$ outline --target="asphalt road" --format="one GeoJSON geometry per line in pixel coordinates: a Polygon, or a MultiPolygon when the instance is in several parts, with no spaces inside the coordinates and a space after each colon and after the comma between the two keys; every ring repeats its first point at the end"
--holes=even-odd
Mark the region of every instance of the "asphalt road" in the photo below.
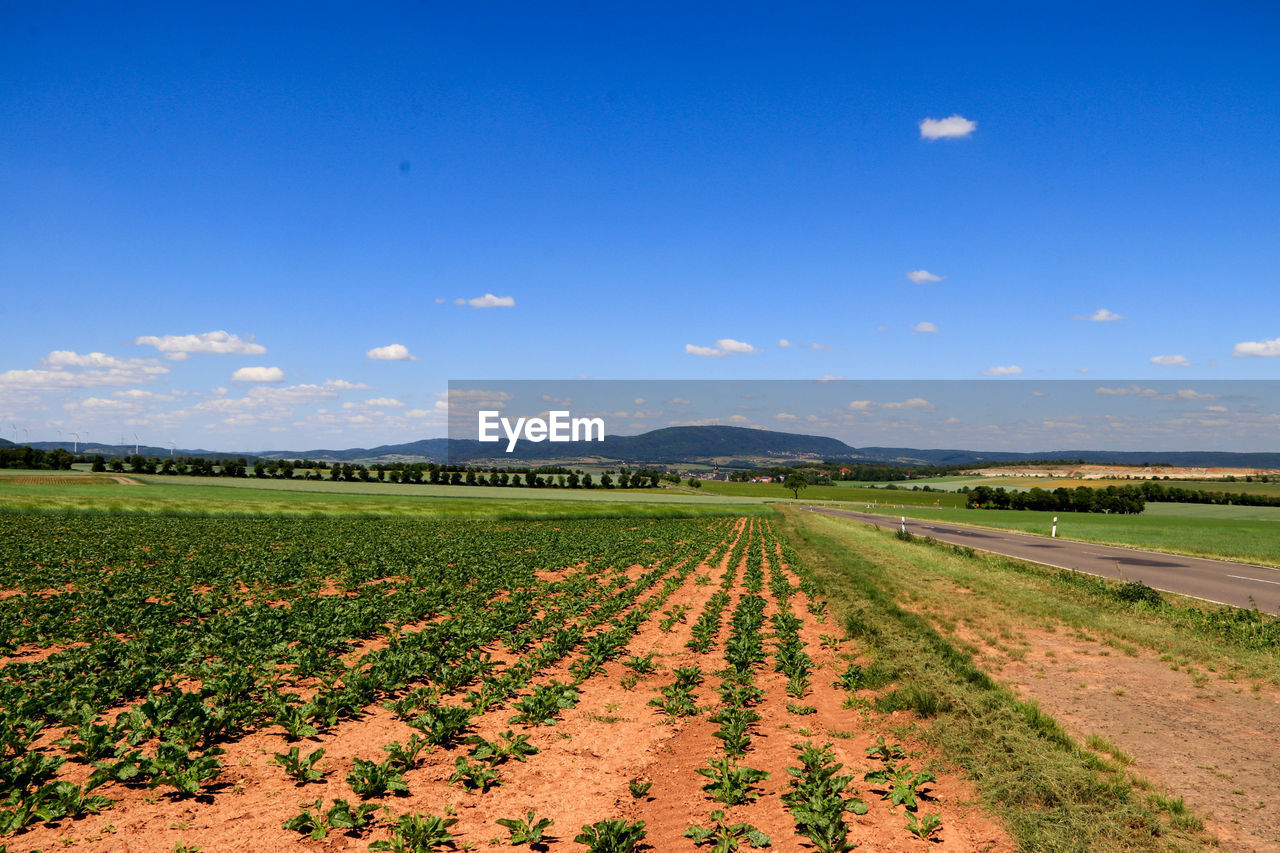
{"type": "MultiPolygon", "coordinates": [[[[906,529],[913,534],[1055,567],[1130,581],[1140,581],[1156,589],[1246,608],[1256,607],[1263,612],[1274,614],[1280,611],[1280,569],[1233,562],[1183,556],[1010,532],[976,528],[915,518],[906,518],[906,529]]],[[[807,511],[866,522],[882,528],[900,530],[900,517],[806,506],[807,511]]]]}

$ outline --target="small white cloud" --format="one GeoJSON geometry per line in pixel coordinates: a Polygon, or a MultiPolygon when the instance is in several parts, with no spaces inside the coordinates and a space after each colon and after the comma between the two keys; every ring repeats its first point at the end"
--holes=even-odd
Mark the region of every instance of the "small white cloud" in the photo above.
{"type": "Polygon", "coordinates": [[[1101,308],[1089,315],[1076,315],[1071,319],[1092,322],[1117,322],[1125,319],[1125,317],[1109,310],[1105,308],[1101,308]]]}
{"type": "Polygon", "coordinates": [[[753,354],[759,351],[750,344],[732,339],[725,338],[717,340],[716,344],[717,348],[727,353],[734,354],[753,354]]]}
{"type": "Polygon", "coordinates": [[[1161,355],[1152,357],[1149,361],[1153,364],[1164,366],[1190,366],[1191,362],[1181,354],[1173,355],[1161,355]]]}
{"type": "Polygon", "coordinates": [[[1003,376],[1018,375],[1023,373],[1022,367],[1015,365],[1010,365],[1006,366],[992,366],[982,371],[982,375],[987,376],[1003,376]]]}
{"type": "Polygon", "coordinates": [[[890,410],[905,410],[928,411],[933,410],[934,406],[928,401],[922,398],[911,398],[903,401],[883,403],[882,408],[890,410]]]}
{"type": "Polygon", "coordinates": [[[1193,389],[1180,389],[1175,393],[1179,399],[1186,400],[1215,400],[1219,398],[1215,395],[1197,391],[1193,389]]]}
{"type": "Polygon", "coordinates": [[[816,381],[822,382],[839,381],[845,378],[843,375],[837,375],[829,374],[818,378],[816,381]]]}
{"type": "Polygon", "coordinates": [[[920,334],[935,334],[939,331],[937,325],[931,322],[923,321],[911,327],[913,333],[920,334]]]}
{"type": "Polygon", "coordinates": [[[454,300],[456,305],[467,305],[474,308],[515,307],[515,301],[513,297],[508,296],[500,297],[490,293],[486,293],[482,296],[469,299],[460,298],[454,300]]]}
{"type": "Polygon", "coordinates": [[[954,114],[949,117],[941,119],[926,118],[919,122],[920,138],[932,140],[943,138],[964,138],[973,133],[977,126],[976,122],[967,119],[958,114],[954,114]]]}
{"type": "Polygon", "coordinates": [[[1217,413],[1225,413],[1229,411],[1227,407],[1218,405],[1214,405],[1212,406],[1206,406],[1204,410],[1217,413]]]}
{"type": "Polygon", "coordinates": [[[727,338],[716,340],[716,347],[705,347],[691,344],[687,344],[685,348],[686,353],[703,357],[722,357],[726,355],[755,354],[761,352],[749,343],[727,338]]]}
{"type": "Polygon", "coordinates": [[[778,341],[778,346],[782,348],[787,348],[792,347],[792,343],[787,339],[783,338],[778,341]]]}
{"type": "Polygon", "coordinates": [[[633,401],[635,405],[640,406],[646,404],[646,399],[642,397],[636,397],[633,401]]]}
{"type": "Polygon", "coordinates": [[[867,400],[853,400],[848,405],[848,409],[852,411],[866,412],[882,410],[932,411],[934,407],[932,403],[922,398],[912,398],[902,401],[893,401],[884,403],[867,400]]]}
{"type": "Polygon", "coordinates": [[[148,345],[153,346],[168,358],[174,360],[185,360],[193,353],[245,355],[259,355],[267,352],[266,347],[253,342],[253,336],[249,335],[242,339],[237,335],[220,330],[203,333],[183,335],[139,336],[133,341],[137,345],[148,345]]]}
{"type": "Polygon", "coordinates": [[[366,357],[373,360],[406,361],[416,361],[417,359],[410,352],[407,347],[401,344],[391,344],[386,346],[372,348],[366,352],[366,357]]]}
{"type": "Polygon", "coordinates": [[[1237,343],[1234,347],[1233,357],[1280,357],[1280,337],[1268,340],[1260,341],[1249,341],[1237,343]]]}
{"type": "Polygon", "coordinates": [[[782,413],[777,413],[774,417],[780,420],[788,420],[792,421],[797,420],[797,416],[793,414],[785,412],[780,412],[782,413]]]}
{"type": "Polygon", "coordinates": [[[1095,389],[1095,394],[1107,396],[1133,396],[1155,398],[1161,396],[1157,390],[1150,388],[1143,388],[1137,385],[1131,385],[1126,387],[1110,387],[1102,386],[1095,389]]]}
{"type": "Polygon", "coordinates": [[[404,406],[404,403],[394,398],[384,397],[379,398],[372,398],[365,401],[364,405],[369,407],[388,408],[400,408],[404,406]]]}
{"type": "Polygon", "coordinates": [[[906,272],[906,277],[914,283],[919,284],[937,283],[944,280],[945,276],[939,276],[927,270],[921,269],[919,270],[914,270],[906,272]]]}
{"type": "Polygon", "coordinates": [[[810,345],[810,348],[814,350],[825,351],[830,351],[834,349],[831,345],[828,345],[820,343],[814,343],[810,345]]]}
{"type": "Polygon", "coordinates": [[[435,301],[436,304],[443,304],[447,302],[448,301],[444,298],[436,298],[435,301]]]}
{"type": "Polygon", "coordinates": [[[237,370],[232,374],[231,380],[241,382],[260,382],[267,383],[284,381],[285,375],[282,369],[278,367],[260,367],[244,367],[237,370]]]}

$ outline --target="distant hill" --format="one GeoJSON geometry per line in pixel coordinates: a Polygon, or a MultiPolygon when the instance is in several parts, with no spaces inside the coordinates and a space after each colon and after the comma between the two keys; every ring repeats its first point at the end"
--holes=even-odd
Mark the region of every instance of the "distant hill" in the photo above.
{"type": "MultiPolygon", "coordinates": [[[[626,464],[634,468],[646,465],[718,464],[723,467],[744,468],[827,459],[905,465],[972,465],[1018,463],[1036,460],[1132,465],[1163,464],[1190,467],[1280,468],[1280,453],[1242,453],[1211,451],[1143,452],[1139,451],[1061,450],[1028,453],[872,446],[856,448],[834,438],[730,426],[673,426],[631,436],[608,435],[603,442],[551,443],[520,442],[513,454],[504,453],[505,444],[437,438],[371,448],[275,450],[255,452],[173,449],[174,455],[219,458],[307,459],[330,462],[447,461],[460,464],[626,464]]],[[[81,442],[80,453],[125,456],[133,454],[134,445],[109,445],[81,442]]],[[[169,447],[139,446],[137,451],[146,456],[161,457],[171,454],[169,447]]],[[[72,450],[72,442],[32,442],[33,448],[72,450]]],[[[0,438],[0,448],[14,443],[0,438]]]]}

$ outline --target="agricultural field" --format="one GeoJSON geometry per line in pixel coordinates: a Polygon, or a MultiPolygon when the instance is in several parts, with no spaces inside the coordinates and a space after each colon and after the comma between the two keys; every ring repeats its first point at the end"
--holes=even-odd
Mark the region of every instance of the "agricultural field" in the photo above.
{"type": "MultiPolygon", "coordinates": [[[[887,505],[961,507],[965,505],[966,496],[942,491],[917,491],[908,486],[899,485],[897,489],[877,488],[861,488],[844,485],[818,486],[809,486],[800,492],[799,499],[804,502],[846,501],[864,504],[887,505]]],[[[711,495],[778,501],[793,501],[792,492],[778,483],[744,483],[720,481],[703,481],[700,490],[711,495]]]]}
{"type": "Polygon", "coordinates": [[[895,737],[891,720],[869,712],[863,663],[768,517],[585,519],[541,521],[4,512],[0,522],[0,842],[8,850],[362,850],[497,849],[515,843],[567,850],[627,850],[640,839],[656,850],[693,849],[700,844],[834,850],[855,842],[865,849],[1008,850],[1014,845],[996,822],[972,807],[973,790],[915,741],[895,737]]]}
{"type": "Polygon", "coordinates": [[[1219,479],[1197,480],[1178,479],[1172,480],[1147,480],[1132,478],[1094,478],[991,476],[957,477],[911,481],[912,485],[929,485],[933,488],[954,491],[966,487],[972,488],[983,485],[1014,490],[1073,488],[1082,486],[1101,489],[1110,486],[1139,485],[1145,482],[1153,482],[1163,487],[1215,492],[1242,493],[1280,496],[1280,482],[1249,482],[1242,479],[1231,481],[1219,479]]]}
{"type": "Polygon", "coordinates": [[[718,497],[663,490],[585,490],[463,486],[444,486],[263,479],[232,479],[150,475],[91,476],[74,474],[59,477],[46,471],[24,477],[0,478],[0,509],[59,511],[64,510],[178,512],[206,514],[257,514],[376,515],[478,517],[598,516],[604,513],[662,516],[749,511],[764,501],[743,497],[718,497]]]}

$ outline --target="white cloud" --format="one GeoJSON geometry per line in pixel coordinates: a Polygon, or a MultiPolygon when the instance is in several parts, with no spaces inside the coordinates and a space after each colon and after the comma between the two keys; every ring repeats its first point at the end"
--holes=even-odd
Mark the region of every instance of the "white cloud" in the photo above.
{"type": "Polygon", "coordinates": [[[797,416],[790,413],[783,412],[775,414],[774,418],[781,420],[787,420],[792,421],[797,420],[797,416]]]}
{"type": "Polygon", "coordinates": [[[155,380],[159,376],[169,373],[169,369],[156,359],[121,359],[99,352],[85,354],[64,350],[55,350],[43,359],[44,369],[14,369],[0,373],[0,392],[35,392],[100,387],[137,385],[155,380]]]}
{"type": "Polygon", "coordinates": [[[373,360],[406,361],[417,361],[416,357],[411,354],[406,346],[397,343],[385,346],[372,348],[366,352],[366,357],[373,360]]]}
{"type": "Polygon", "coordinates": [[[1200,400],[1214,400],[1218,399],[1217,395],[1196,391],[1193,389],[1180,389],[1175,393],[1178,399],[1195,401],[1200,400]]]}
{"type": "Polygon", "coordinates": [[[1152,357],[1149,361],[1153,364],[1164,366],[1190,366],[1191,362],[1185,357],[1179,354],[1173,355],[1161,355],[1152,357]]]}
{"type": "Polygon", "coordinates": [[[371,407],[394,408],[400,408],[404,406],[404,403],[394,398],[384,397],[372,398],[365,401],[363,405],[371,407]]]}
{"type": "Polygon", "coordinates": [[[937,283],[945,279],[945,276],[939,276],[927,270],[921,269],[919,270],[914,270],[906,272],[906,277],[914,283],[919,284],[937,283]]]}
{"type": "Polygon", "coordinates": [[[982,371],[982,375],[987,376],[1003,376],[1018,375],[1023,373],[1023,369],[1016,365],[1010,365],[1006,366],[992,366],[982,371]]]}
{"type": "Polygon", "coordinates": [[[1100,308],[1090,315],[1075,315],[1071,319],[1080,321],[1097,322],[1118,322],[1126,318],[1106,308],[1100,308]]]}
{"type": "Polygon", "coordinates": [[[90,397],[83,400],[64,404],[65,408],[71,409],[80,408],[95,411],[133,411],[136,407],[136,403],[126,401],[94,397],[90,397]]]}
{"type": "Polygon", "coordinates": [[[456,305],[467,305],[474,308],[511,307],[515,307],[515,302],[514,298],[509,296],[503,297],[499,297],[490,293],[486,293],[482,296],[469,299],[459,298],[454,300],[456,305]]]}
{"type": "Polygon", "coordinates": [[[789,340],[784,338],[778,341],[778,346],[782,348],[788,348],[792,346],[792,344],[789,340]]]}
{"type": "Polygon", "coordinates": [[[286,378],[282,369],[278,367],[260,367],[244,367],[237,370],[232,374],[231,380],[242,382],[281,382],[286,378]]]}
{"type": "Polygon", "coordinates": [[[119,391],[113,392],[113,396],[138,401],[168,402],[177,399],[171,395],[135,389],[129,389],[124,391],[119,391]]]}
{"type": "Polygon", "coordinates": [[[1219,413],[1225,413],[1229,411],[1227,407],[1218,405],[1211,406],[1205,406],[1206,411],[1214,412],[1219,413]]]}
{"type": "Polygon", "coordinates": [[[1234,346],[1233,357],[1280,357],[1280,337],[1262,341],[1247,341],[1238,343],[1234,346]]]}
{"type": "Polygon", "coordinates": [[[952,116],[942,119],[927,118],[920,121],[919,126],[921,138],[932,140],[943,138],[963,138],[969,136],[977,127],[976,122],[967,119],[958,114],[953,114],[952,116]]]}
{"type": "Polygon", "coordinates": [[[880,410],[932,411],[935,407],[928,400],[921,398],[911,398],[903,401],[880,402],[867,400],[855,400],[848,403],[848,408],[852,411],[866,412],[880,410]]]}
{"type": "Polygon", "coordinates": [[[1142,388],[1136,385],[1131,385],[1126,387],[1107,387],[1103,386],[1095,389],[1095,394],[1109,396],[1125,396],[1156,397],[1160,396],[1157,390],[1149,388],[1142,388]]]}
{"type": "Polygon", "coordinates": [[[722,357],[726,355],[753,354],[762,352],[748,343],[728,338],[716,340],[716,347],[704,347],[691,344],[686,344],[685,353],[704,357],[722,357]]]}
{"type": "Polygon", "coordinates": [[[935,334],[939,331],[937,325],[931,322],[923,321],[911,327],[913,333],[922,334],[935,334]]]}
{"type": "Polygon", "coordinates": [[[732,339],[725,338],[717,340],[716,347],[727,353],[734,354],[753,354],[759,351],[750,344],[732,339]]]}
{"type": "Polygon", "coordinates": [[[825,351],[830,351],[834,349],[831,345],[824,344],[820,343],[814,343],[810,345],[810,348],[814,350],[825,351]]]}
{"type": "Polygon", "coordinates": [[[135,339],[134,344],[153,346],[170,360],[186,360],[191,353],[231,354],[238,355],[257,355],[266,353],[266,347],[253,342],[253,336],[249,335],[242,339],[237,335],[220,330],[198,334],[153,336],[140,336],[135,339]]]}
{"type": "Polygon", "coordinates": [[[891,402],[883,404],[883,408],[891,410],[933,410],[934,406],[928,401],[922,398],[910,398],[910,399],[898,402],[891,402]]]}

